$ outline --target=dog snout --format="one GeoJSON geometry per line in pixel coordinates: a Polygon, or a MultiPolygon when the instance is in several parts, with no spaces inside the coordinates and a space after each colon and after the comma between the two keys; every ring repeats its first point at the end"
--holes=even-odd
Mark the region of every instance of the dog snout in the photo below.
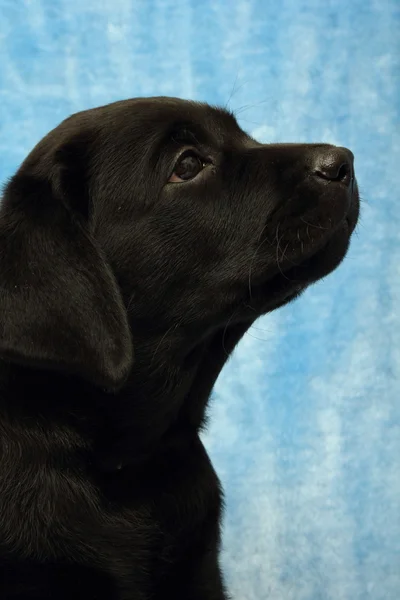
{"type": "Polygon", "coordinates": [[[312,165],[313,173],[316,178],[331,182],[335,182],[350,186],[354,176],[354,157],[351,151],[343,147],[328,146],[330,147],[320,147],[315,152],[312,165]]]}

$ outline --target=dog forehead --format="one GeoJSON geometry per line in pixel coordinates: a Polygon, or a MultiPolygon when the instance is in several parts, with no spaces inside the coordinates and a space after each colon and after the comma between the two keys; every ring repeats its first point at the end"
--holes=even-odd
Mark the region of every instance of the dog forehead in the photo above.
{"type": "Polygon", "coordinates": [[[132,131],[141,134],[146,132],[148,137],[152,137],[175,127],[189,127],[206,132],[218,142],[222,142],[228,138],[234,138],[241,137],[246,135],[239,126],[233,114],[226,109],[205,103],[171,97],[152,97],[150,98],[138,98],[108,106],[110,116],[115,108],[119,113],[124,126],[131,127],[132,131]]]}
{"type": "Polygon", "coordinates": [[[171,97],[153,97],[141,99],[133,99],[131,106],[136,109],[136,113],[143,111],[151,114],[161,119],[169,120],[178,119],[187,119],[196,122],[207,122],[214,125],[227,128],[232,127],[238,129],[239,127],[233,114],[226,109],[221,107],[209,105],[208,103],[171,97]]]}

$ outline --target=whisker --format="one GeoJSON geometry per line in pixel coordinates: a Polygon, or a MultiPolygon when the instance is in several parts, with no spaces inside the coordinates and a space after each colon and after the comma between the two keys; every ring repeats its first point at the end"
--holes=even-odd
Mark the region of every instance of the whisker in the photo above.
{"type": "Polygon", "coordinates": [[[129,313],[132,307],[136,293],[134,292],[133,292],[128,302],[127,307],[126,309],[128,313],[129,313]]]}
{"type": "Polygon", "coordinates": [[[223,332],[222,341],[222,346],[226,356],[229,356],[229,352],[227,350],[225,346],[225,338],[228,327],[231,322],[233,318],[240,308],[241,307],[237,307],[233,312],[231,316],[226,324],[223,332]]]}
{"type": "Polygon", "coordinates": [[[257,244],[258,244],[255,251],[250,263],[249,274],[248,283],[250,300],[252,299],[251,280],[251,275],[254,262],[257,254],[260,248],[265,241],[263,239],[260,243],[260,239],[265,231],[265,230],[267,226],[267,222],[262,229],[260,234],[257,240],[257,244]]]}
{"type": "MultiPolygon", "coordinates": [[[[248,82],[247,80],[242,83],[235,89],[238,79],[238,75],[237,73],[235,80],[231,93],[227,102],[225,106],[226,111],[228,108],[229,103],[232,99],[234,95],[238,93],[248,82]]],[[[234,112],[235,114],[235,111],[231,111],[234,112]]]]}
{"type": "Polygon", "coordinates": [[[227,111],[229,103],[230,102],[232,98],[234,93],[235,93],[235,88],[238,78],[238,72],[237,72],[233,86],[230,94],[226,103],[224,107],[227,111]]]}
{"type": "Polygon", "coordinates": [[[246,333],[245,331],[245,335],[247,335],[251,337],[256,340],[264,342],[268,342],[268,340],[261,338],[259,338],[253,335],[252,336],[248,330],[246,333]]]}
{"type": "Polygon", "coordinates": [[[248,110],[252,108],[255,108],[263,104],[270,102],[270,99],[266,99],[262,100],[257,103],[252,104],[244,105],[233,111],[235,115],[236,116],[240,114],[244,111],[248,110]]]}
{"type": "Polygon", "coordinates": [[[285,260],[285,255],[287,250],[289,246],[289,242],[290,243],[289,241],[286,245],[281,257],[280,262],[283,262],[284,258],[285,260]]]}
{"type": "Polygon", "coordinates": [[[179,322],[175,323],[168,328],[159,341],[154,351],[152,358],[150,362],[150,366],[152,366],[154,362],[155,357],[162,343],[166,337],[173,329],[177,329],[182,322],[184,318],[184,314],[178,321],[179,322]]]}
{"type": "Polygon", "coordinates": [[[305,224],[312,227],[323,230],[327,231],[330,229],[325,227],[320,226],[307,222],[304,218],[300,217],[300,220],[305,224]]]}
{"type": "Polygon", "coordinates": [[[272,330],[268,329],[265,329],[257,327],[253,325],[249,328],[251,329],[255,329],[254,330],[263,332],[272,334],[272,330]]]}
{"type": "Polygon", "coordinates": [[[276,251],[276,263],[280,272],[283,277],[290,281],[290,280],[283,272],[281,268],[279,258],[280,242],[284,235],[284,231],[281,236],[280,240],[278,236],[279,234],[279,227],[280,223],[278,222],[276,233],[277,246],[276,251]]]}

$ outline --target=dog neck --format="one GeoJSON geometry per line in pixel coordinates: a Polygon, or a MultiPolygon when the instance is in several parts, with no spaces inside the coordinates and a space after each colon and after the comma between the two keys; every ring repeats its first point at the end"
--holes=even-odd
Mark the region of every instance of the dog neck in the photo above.
{"type": "Polygon", "coordinates": [[[196,436],[205,424],[207,403],[216,380],[233,349],[251,324],[247,323],[221,329],[184,349],[177,346],[168,353],[161,352],[159,356],[169,356],[161,360],[154,360],[155,349],[160,342],[155,340],[137,341],[136,362],[130,378],[125,387],[117,394],[109,394],[71,376],[14,365],[0,361],[0,421],[12,438],[14,427],[21,429],[20,439],[24,439],[24,429],[30,428],[26,438],[26,451],[32,461],[45,455],[62,456],[60,460],[68,461],[70,455],[92,464],[98,469],[110,472],[117,471],[129,465],[143,466],[169,444],[180,438],[196,436]],[[63,440],[51,437],[60,422],[74,434],[68,438],[74,441],[70,448],[63,447],[63,440]],[[40,444],[47,447],[36,448],[40,444]]]}
{"type": "Polygon", "coordinates": [[[106,429],[100,437],[103,447],[97,449],[96,454],[106,470],[120,469],[127,464],[143,464],[162,447],[180,437],[197,435],[206,424],[206,408],[214,385],[224,365],[234,348],[252,323],[234,325],[217,331],[191,346],[190,350],[180,348],[170,349],[169,358],[159,363],[152,361],[156,344],[147,342],[143,346],[137,341],[136,363],[130,381],[117,397],[118,409],[114,410],[111,404],[107,410],[106,429]]]}

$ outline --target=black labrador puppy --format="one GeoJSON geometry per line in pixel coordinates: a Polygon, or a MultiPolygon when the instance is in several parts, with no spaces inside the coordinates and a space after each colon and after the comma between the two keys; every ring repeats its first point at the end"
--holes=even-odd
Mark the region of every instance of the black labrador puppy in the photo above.
{"type": "Polygon", "coordinates": [[[0,591],[1,599],[108,600],[222,600],[228,598],[218,562],[222,497],[219,481],[198,435],[206,419],[207,402],[218,374],[238,341],[258,317],[298,297],[306,287],[335,269],[345,256],[358,217],[359,199],[350,150],[328,145],[262,145],[243,132],[229,111],[167,97],[124,101],[71,116],[38,144],[6,187],[0,214],[0,591]]]}

